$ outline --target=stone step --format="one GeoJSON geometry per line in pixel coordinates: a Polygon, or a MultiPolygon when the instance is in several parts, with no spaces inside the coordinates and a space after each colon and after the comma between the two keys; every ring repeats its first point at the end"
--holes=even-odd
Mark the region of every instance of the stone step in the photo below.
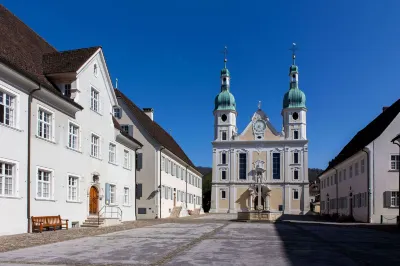
{"type": "Polygon", "coordinates": [[[84,222],[81,226],[81,227],[96,228],[100,227],[100,225],[96,224],[87,224],[84,222]]]}

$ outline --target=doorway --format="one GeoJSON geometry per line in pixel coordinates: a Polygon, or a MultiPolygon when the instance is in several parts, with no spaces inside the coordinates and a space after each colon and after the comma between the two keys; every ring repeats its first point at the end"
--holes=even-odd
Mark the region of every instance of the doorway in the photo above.
{"type": "Polygon", "coordinates": [[[97,188],[93,186],[90,188],[89,201],[89,214],[94,215],[92,214],[96,214],[97,216],[98,210],[98,205],[99,193],[97,188]]]}
{"type": "MultiPolygon", "coordinates": [[[[258,196],[256,196],[254,202],[255,210],[258,210],[258,196]]],[[[261,202],[262,210],[264,210],[264,199],[261,195],[261,202]]]]}

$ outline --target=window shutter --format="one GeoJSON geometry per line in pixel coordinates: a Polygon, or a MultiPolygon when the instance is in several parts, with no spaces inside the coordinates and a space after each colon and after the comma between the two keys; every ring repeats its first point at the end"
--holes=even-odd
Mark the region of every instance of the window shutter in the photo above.
{"type": "Polygon", "coordinates": [[[142,197],[142,184],[140,183],[136,185],[136,198],[139,199],[142,197]]]}
{"type": "Polygon", "coordinates": [[[100,96],[100,92],[99,94],[99,113],[104,115],[103,110],[104,112],[104,103],[103,98],[104,97],[100,96]]]}
{"type": "Polygon", "coordinates": [[[390,195],[391,197],[390,193],[391,195],[390,191],[385,191],[384,194],[384,206],[385,208],[389,208],[390,206],[390,202],[391,200],[390,195]]]}
{"type": "Polygon", "coordinates": [[[108,205],[110,204],[110,185],[111,184],[107,183],[105,185],[105,204],[108,205]]]}
{"type": "Polygon", "coordinates": [[[128,127],[128,131],[130,136],[133,136],[133,128],[134,130],[133,125],[129,125],[128,127]]]}
{"type": "Polygon", "coordinates": [[[143,154],[141,153],[137,153],[136,156],[137,157],[136,164],[136,170],[140,170],[142,169],[143,159],[143,154]]]}

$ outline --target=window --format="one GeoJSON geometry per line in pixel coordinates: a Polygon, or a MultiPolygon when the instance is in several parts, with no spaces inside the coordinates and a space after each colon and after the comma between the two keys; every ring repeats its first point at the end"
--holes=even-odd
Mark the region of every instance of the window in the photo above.
{"type": "Polygon", "coordinates": [[[52,172],[39,169],[38,171],[37,190],[37,197],[40,198],[46,199],[50,199],[51,187],[51,173],[52,172]]]}
{"type": "Polygon", "coordinates": [[[72,123],[69,123],[69,134],[68,143],[68,147],[75,150],[79,150],[79,127],[76,125],[72,123]]]}
{"type": "Polygon", "coordinates": [[[49,140],[51,139],[52,129],[52,114],[43,110],[44,109],[39,109],[38,114],[38,136],[49,140]]]}
{"type": "Polygon", "coordinates": [[[79,178],[74,176],[69,176],[68,179],[68,200],[71,201],[78,201],[78,190],[79,178]]]}
{"type": "Polygon", "coordinates": [[[353,168],[354,167],[350,166],[349,171],[349,177],[352,178],[353,174],[353,168]]]}
{"type": "Polygon", "coordinates": [[[69,99],[71,96],[71,84],[65,84],[64,87],[64,96],[68,97],[69,99]]]}
{"type": "Polygon", "coordinates": [[[390,207],[398,207],[399,205],[399,192],[393,191],[391,191],[390,207]]]}
{"type": "Polygon", "coordinates": [[[121,118],[121,108],[118,107],[114,107],[113,109],[114,113],[114,117],[119,118],[121,118]]]}
{"type": "Polygon", "coordinates": [[[177,165],[176,170],[176,175],[179,180],[181,172],[180,170],[180,167],[181,166],[177,165]]]}
{"type": "Polygon", "coordinates": [[[347,177],[346,174],[346,169],[343,169],[343,178],[345,181],[347,177]]]}
{"type": "Polygon", "coordinates": [[[14,186],[13,169],[13,165],[8,163],[0,162],[0,195],[9,196],[15,195],[14,194],[14,186]]]}
{"type": "Polygon", "coordinates": [[[165,172],[168,173],[169,173],[169,159],[166,159],[165,172]]]}
{"type": "Polygon", "coordinates": [[[339,171],[339,182],[343,181],[342,180],[342,173],[343,172],[339,171]]]}
{"type": "Polygon", "coordinates": [[[176,165],[177,164],[173,163],[172,168],[172,176],[175,176],[176,174],[176,165]]]}
{"type": "Polygon", "coordinates": [[[124,150],[124,167],[130,169],[131,165],[130,152],[128,150],[124,150]]]}
{"type": "Polygon", "coordinates": [[[227,171],[223,170],[221,172],[221,178],[222,180],[226,180],[226,172],[227,171]]]}
{"type": "Polygon", "coordinates": [[[298,152],[294,152],[293,156],[294,154],[293,159],[293,163],[297,164],[298,162],[299,164],[299,153],[298,152]]]}
{"type": "Polygon", "coordinates": [[[221,190],[221,199],[226,199],[226,191],[225,190],[221,190]]]}
{"type": "Polygon", "coordinates": [[[299,132],[300,131],[296,130],[294,132],[294,139],[299,139],[299,132]]]}
{"type": "Polygon", "coordinates": [[[273,179],[280,179],[280,153],[273,153],[273,179]]]}
{"type": "Polygon", "coordinates": [[[94,112],[99,112],[99,92],[97,91],[93,88],[91,88],[91,110],[96,111],[94,112]]]}
{"type": "Polygon", "coordinates": [[[170,200],[173,200],[173,196],[174,192],[173,194],[173,188],[170,188],[170,200]]]}
{"type": "Polygon", "coordinates": [[[227,140],[227,132],[226,131],[222,131],[222,140],[227,140]]]}
{"type": "Polygon", "coordinates": [[[298,170],[294,170],[294,174],[293,178],[294,180],[298,180],[299,178],[299,171],[298,170]]]}
{"type": "Polygon", "coordinates": [[[14,97],[4,92],[0,91],[0,123],[10,126],[14,126],[15,118],[14,119],[15,111],[15,97],[14,97]]]}
{"type": "Polygon", "coordinates": [[[161,160],[161,170],[164,171],[165,171],[165,157],[162,157],[161,160]]]}
{"type": "Polygon", "coordinates": [[[239,156],[239,179],[243,180],[247,179],[247,154],[245,153],[240,153],[239,156]]]}
{"type": "Polygon", "coordinates": [[[364,172],[365,163],[364,159],[362,160],[361,161],[361,174],[365,173],[364,172]]]}
{"type": "Polygon", "coordinates": [[[112,143],[110,143],[109,146],[109,162],[112,163],[116,163],[116,145],[112,143]]]}
{"type": "Polygon", "coordinates": [[[221,158],[222,164],[226,164],[226,153],[222,153],[221,158]]]}
{"type": "Polygon", "coordinates": [[[15,118],[14,120],[15,110],[15,97],[12,96],[4,92],[0,91],[0,123],[6,125],[10,126],[14,126],[15,118]]]}
{"type": "Polygon", "coordinates": [[[184,171],[185,171],[182,167],[181,172],[181,180],[184,180],[184,171]]]}
{"type": "Polygon", "coordinates": [[[126,133],[129,134],[129,125],[121,125],[121,130],[126,133]]]}
{"type": "Polygon", "coordinates": [[[128,187],[124,187],[124,205],[129,205],[129,189],[128,187]]]}
{"type": "Polygon", "coordinates": [[[298,200],[299,198],[299,193],[298,189],[293,189],[293,200],[298,200]]]}
{"type": "Polygon", "coordinates": [[[400,168],[400,156],[398,155],[391,155],[391,170],[399,170],[400,168]]]}
{"type": "Polygon", "coordinates": [[[98,158],[100,157],[100,138],[97,136],[93,134],[91,136],[91,156],[98,158]]]}
{"type": "Polygon", "coordinates": [[[177,190],[177,202],[181,201],[180,200],[180,192],[181,191],[177,190]]]}
{"type": "Polygon", "coordinates": [[[356,163],[355,164],[355,175],[356,177],[359,173],[359,166],[358,162],[356,163]]]}
{"type": "Polygon", "coordinates": [[[110,184],[110,204],[116,204],[116,185],[110,184]]]}
{"type": "Polygon", "coordinates": [[[94,64],[94,74],[97,78],[98,72],[98,68],[97,64],[94,64]]]}

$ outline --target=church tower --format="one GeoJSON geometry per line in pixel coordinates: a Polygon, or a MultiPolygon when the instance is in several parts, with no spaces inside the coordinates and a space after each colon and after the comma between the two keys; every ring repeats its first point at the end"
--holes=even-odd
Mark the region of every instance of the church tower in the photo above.
{"type": "Polygon", "coordinates": [[[237,113],[236,110],[236,105],[234,96],[230,93],[230,73],[227,67],[227,60],[226,56],[227,52],[227,47],[225,47],[224,54],[224,67],[221,71],[220,75],[221,89],[220,93],[216,96],[215,100],[214,119],[214,141],[225,141],[232,140],[237,133],[236,120],[237,113]]]}
{"type": "Polygon", "coordinates": [[[295,62],[296,57],[295,53],[297,44],[293,43],[292,52],[292,64],[289,69],[290,85],[289,90],[285,93],[283,101],[283,108],[282,112],[283,120],[283,127],[284,135],[285,139],[292,140],[300,139],[301,140],[307,140],[306,129],[306,113],[307,111],[305,103],[306,103],[306,97],[304,93],[299,89],[299,76],[298,67],[295,62]]]}

